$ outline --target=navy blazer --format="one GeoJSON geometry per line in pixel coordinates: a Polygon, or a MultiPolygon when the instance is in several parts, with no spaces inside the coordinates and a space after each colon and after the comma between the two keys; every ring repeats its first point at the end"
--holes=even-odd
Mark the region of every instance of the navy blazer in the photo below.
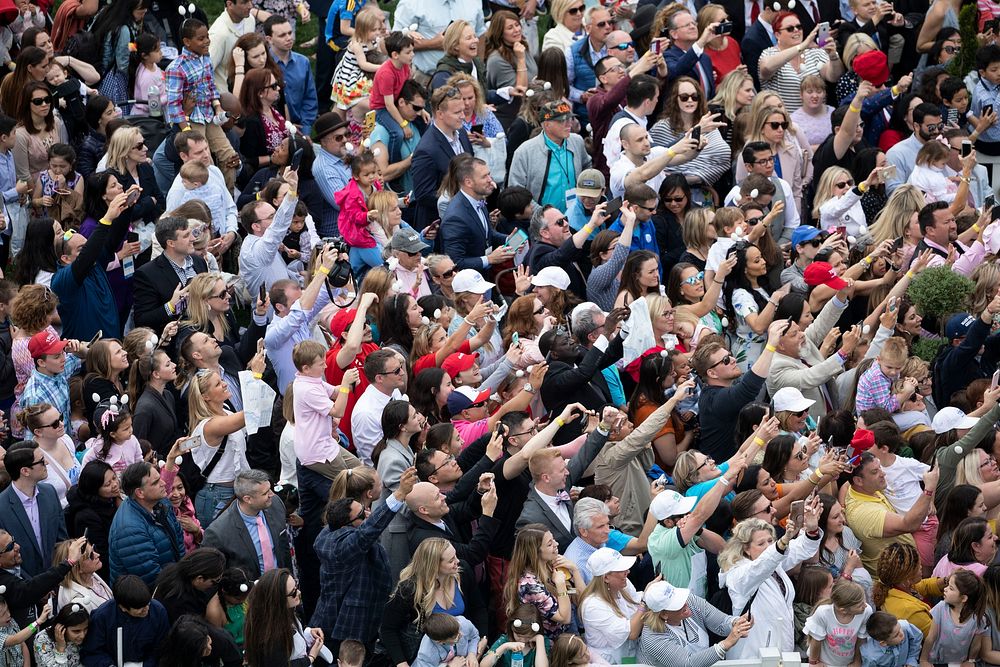
{"type": "Polygon", "coordinates": [[[761,19],[757,19],[747,30],[741,44],[741,51],[742,59],[754,80],[756,88],[760,91],[759,70],[759,59],[764,50],[774,45],[770,35],[761,23],[761,19]]]}
{"type": "Polygon", "coordinates": [[[709,89],[705,91],[706,100],[712,99],[715,95],[714,70],[711,60],[704,50],[700,56],[691,48],[684,52],[678,47],[673,45],[662,55],[668,67],[668,80],[672,81],[681,76],[689,76],[697,81],[701,81],[695,70],[695,64],[700,61],[709,89]]]}
{"type": "Polygon", "coordinates": [[[487,270],[483,266],[482,257],[486,255],[487,248],[504,244],[507,236],[497,231],[491,226],[488,235],[481,222],[481,218],[467,197],[459,191],[450,202],[446,210],[440,229],[445,254],[451,257],[459,270],[466,269],[475,269],[486,277],[487,270]]]}
{"type": "Polygon", "coordinates": [[[23,574],[30,577],[37,576],[51,567],[52,552],[58,542],[68,539],[68,535],[60,501],[54,487],[43,482],[37,485],[36,498],[39,514],[39,521],[42,544],[37,543],[33,529],[23,506],[12,484],[0,494],[0,528],[7,531],[20,546],[22,560],[21,569],[23,574]]]}
{"type": "MultiPolygon", "coordinates": [[[[437,208],[438,190],[441,182],[446,175],[451,161],[455,154],[448,140],[442,132],[432,123],[421,137],[411,159],[411,173],[413,180],[413,198],[415,202],[415,213],[412,226],[420,232],[438,217],[437,208]]],[[[473,149],[465,129],[459,129],[459,138],[465,153],[472,155],[473,149]]]]}

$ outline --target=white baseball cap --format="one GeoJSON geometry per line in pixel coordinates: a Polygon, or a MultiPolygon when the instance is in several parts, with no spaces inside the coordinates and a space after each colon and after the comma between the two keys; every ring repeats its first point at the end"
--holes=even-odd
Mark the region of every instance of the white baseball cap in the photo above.
{"type": "Polygon", "coordinates": [[[557,266],[548,266],[543,268],[531,278],[531,284],[538,287],[549,286],[565,290],[570,286],[570,278],[565,270],[557,266]]]}
{"type": "Polygon", "coordinates": [[[485,280],[479,272],[473,269],[463,269],[455,274],[452,285],[453,292],[470,292],[480,294],[485,294],[491,290],[495,285],[485,280]]]}
{"type": "Polygon", "coordinates": [[[673,490],[668,489],[661,492],[653,499],[650,505],[650,511],[658,521],[674,516],[686,515],[691,512],[697,503],[697,497],[685,497],[673,490]]]}
{"type": "Polygon", "coordinates": [[[661,581],[652,584],[646,589],[643,600],[648,609],[655,612],[664,611],[677,611],[683,608],[690,594],[689,589],[675,587],[665,581],[661,581]]]}
{"type": "Polygon", "coordinates": [[[784,387],[776,392],[773,397],[774,408],[775,412],[787,411],[792,412],[800,412],[808,409],[815,404],[815,400],[805,398],[799,389],[792,387],[784,387]]]}
{"type": "Polygon", "coordinates": [[[593,576],[600,576],[612,572],[623,572],[632,568],[636,561],[636,556],[624,556],[617,550],[606,547],[602,547],[593,553],[587,560],[587,565],[590,571],[593,576]]]}
{"type": "Polygon", "coordinates": [[[935,433],[942,434],[954,429],[969,429],[976,425],[978,418],[971,417],[958,408],[954,407],[945,407],[937,412],[932,421],[932,427],[935,433]]]}

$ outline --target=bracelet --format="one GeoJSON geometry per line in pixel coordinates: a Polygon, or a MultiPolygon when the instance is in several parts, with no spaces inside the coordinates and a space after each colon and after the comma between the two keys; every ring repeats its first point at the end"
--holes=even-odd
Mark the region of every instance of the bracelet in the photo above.
{"type": "Polygon", "coordinates": [[[725,284],[723,283],[725,282],[716,280],[713,277],[713,282],[721,286],[721,285],[725,284]]]}
{"type": "Polygon", "coordinates": [[[100,224],[108,226],[112,225],[112,221],[107,219],[106,217],[102,217],[99,221],[100,224]]]}
{"type": "Polygon", "coordinates": [[[905,272],[905,277],[911,279],[913,279],[915,275],[913,271],[911,270],[907,270],[906,274],[905,272]]]}
{"type": "Polygon", "coordinates": [[[671,159],[673,159],[678,154],[672,148],[668,148],[666,152],[667,156],[671,159]]]}
{"type": "Polygon", "coordinates": [[[560,417],[556,417],[555,422],[559,427],[561,427],[565,426],[565,421],[560,417]]]}
{"type": "Polygon", "coordinates": [[[589,223],[585,225],[584,225],[582,229],[583,231],[589,235],[593,230],[593,226],[589,223]]]}
{"type": "Polygon", "coordinates": [[[873,262],[873,260],[871,256],[870,255],[863,258],[863,262],[867,265],[866,266],[870,267],[873,262]]]}
{"type": "Polygon", "coordinates": [[[972,224],[972,229],[977,233],[981,232],[982,230],[981,226],[977,223],[972,224]]]}
{"type": "Polygon", "coordinates": [[[769,352],[776,352],[776,346],[775,346],[771,344],[767,344],[764,349],[769,352]]]}
{"type": "Polygon", "coordinates": [[[814,485],[814,486],[818,486],[821,480],[821,476],[820,478],[814,478],[813,474],[817,474],[815,470],[808,478],[808,481],[814,485]]]}
{"type": "Polygon", "coordinates": [[[321,265],[318,269],[318,272],[323,274],[324,275],[329,275],[331,270],[326,267],[321,265]]]}
{"type": "Polygon", "coordinates": [[[720,483],[724,484],[725,486],[729,487],[731,486],[731,482],[723,476],[719,478],[720,483]]]}
{"type": "Polygon", "coordinates": [[[339,388],[339,392],[342,394],[348,394],[350,393],[350,389],[346,387],[342,386],[340,387],[339,388]]]}
{"type": "Polygon", "coordinates": [[[929,497],[933,497],[934,494],[934,490],[930,489],[925,489],[923,492],[924,495],[929,497]]]}
{"type": "Polygon", "coordinates": [[[244,74],[245,72],[245,68],[236,68],[235,70],[235,74],[239,75],[240,74],[244,74]]]}
{"type": "Polygon", "coordinates": [[[753,438],[753,444],[758,445],[756,446],[762,447],[766,446],[766,443],[761,437],[757,436],[753,438]]]}
{"type": "Polygon", "coordinates": [[[844,572],[840,577],[849,581],[853,581],[853,576],[849,573],[844,572]]]}
{"type": "Polygon", "coordinates": [[[263,376],[261,373],[254,372],[253,375],[252,373],[254,379],[261,380],[263,376]]]}
{"type": "Polygon", "coordinates": [[[470,320],[467,316],[463,318],[465,323],[471,325],[469,326],[474,326],[475,324],[475,322],[470,320]]]}
{"type": "Polygon", "coordinates": [[[173,315],[177,313],[176,308],[172,303],[173,302],[167,302],[166,307],[169,313],[173,315]]]}
{"type": "Polygon", "coordinates": [[[893,96],[897,96],[901,93],[897,85],[893,85],[890,90],[890,91],[893,96]]]}
{"type": "Polygon", "coordinates": [[[293,198],[297,198],[297,191],[293,190],[289,190],[287,194],[289,196],[293,198]]]}
{"type": "Polygon", "coordinates": [[[861,113],[861,108],[854,107],[853,102],[849,104],[849,111],[856,113],[861,113]]]}
{"type": "Polygon", "coordinates": [[[862,193],[863,193],[867,192],[869,188],[867,183],[866,182],[862,182],[857,185],[858,190],[862,193]]]}
{"type": "Polygon", "coordinates": [[[965,183],[967,184],[971,184],[971,177],[966,177],[960,176],[960,180],[965,183]]]}
{"type": "Polygon", "coordinates": [[[806,534],[807,537],[813,540],[815,540],[819,538],[821,534],[820,530],[818,528],[811,531],[807,531],[806,534]]]}

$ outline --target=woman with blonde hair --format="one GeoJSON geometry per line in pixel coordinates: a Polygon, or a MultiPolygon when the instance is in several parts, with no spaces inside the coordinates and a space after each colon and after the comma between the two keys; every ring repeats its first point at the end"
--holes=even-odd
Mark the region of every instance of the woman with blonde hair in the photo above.
{"type": "MultiPolygon", "coordinates": [[[[389,189],[384,189],[372,193],[368,200],[369,216],[374,212],[374,219],[383,229],[387,238],[391,239],[397,228],[404,224],[402,220],[402,212],[399,206],[399,199],[395,192],[389,189]]],[[[388,246],[382,249],[384,259],[392,255],[388,246]]]]}
{"type": "Polygon", "coordinates": [[[111,135],[107,144],[107,168],[114,172],[123,190],[127,191],[135,184],[140,188],[139,197],[135,204],[125,209],[122,214],[133,226],[133,231],[138,231],[142,249],[139,264],[148,260],[153,233],[153,226],[165,209],[165,198],[158,186],[152,166],[149,161],[150,154],[141,131],[135,127],[122,127],[111,135]],[[136,229],[135,224],[140,221],[145,223],[141,229],[136,229]]]}
{"type": "Polygon", "coordinates": [[[572,605],[567,588],[572,585],[581,591],[585,588],[584,581],[577,565],[558,553],[558,544],[548,529],[543,524],[528,524],[520,529],[516,537],[507,577],[503,591],[503,599],[506,605],[506,614],[510,615],[521,603],[530,603],[537,607],[543,618],[542,629],[546,637],[555,637],[566,631],[572,619],[572,605]]]}
{"type": "Polygon", "coordinates": [[[642,620],[645,609],[641,602],[642,598],[628,579],[629,572],[636,562],[635,556],[625,556],[613,549],[603,547],[596,550],[587,560],[592,579],[579,597],[578,614],[581,622],[586,630],[586,639],[589,649],[596,652],[610,664],[621,664],[624,657],[635,657],[637,650],[636,642],[642,629],[642,620]]]}
{"type": "Polygon", "coordinates": [[[970,277],[974,284],[973,290],[966,298],[966,311],[970,313],[982,313],[995,296],[1000,286],[1000,265],[988,261],[978,265],[970,277]]]}
{"type": "Polygon", "coordinates": [[[705,271],[708,252],[712,245],[718,238],[718,233],[713,221],[715,217],[715,212],[707,208],[692,208],[685,215],[681,225],[685,251],[679,258],[678,263],[689,263],[693,265],[700,271],[705,271]]]}
{"type": "Polygon", "coordinates": [[[896,188],[890,196],[885,206],[869,227],[869,232],[872,236],[876,245],[886,240],[901,239],[901,266],[908,266],[917,245],[922,238],[922,233],[916,216],[926,203],[922,192],[915,187],[904,183],[896,188]]]}
{"type": "Polygon", "coordinates": [[[994,522],[1000,518],[1000,469],[994,457],[987,451],[977,448],[964,455],[958,463],[955,473],[954,485],[969,484],[982,490],[987,509],[985,517],[994,522]]]}
{"type": "MultiPolygon", "coordinates": [[[[750,107],[739,117],[748,123],[747,129],[744,133],[744,138],[750,134],[749,123],[750,119],[764,107],[776,107],[789,113],[782,98],[776,92],[769,90],[760,90],[754,97],[750,107]]],[[[803,131],[794,122],[789,114],[790,125],[787,132],[799,145],[803,151],[811,151],[808,139],[803,131]]],[[[742,147],[747,141],[740,143],[734,143],[734,146],[742,147]]]]}
{"type": "MultiPolygon", "coordinates": [[[[537,66],[524,33],[520,19],[514,12],[506,10],[497,10],[492,13],[485,35],[486,80],[484,90],[497,90],[508,89],[511,93],[509,102],[500,102],[497,107],[497,117],[505,130],[509,127],[522,103],[522,95],[526,91],[530,81],[537,77],[537,66]]],[[[549,33],[557,28],[553,27],[549,33]]]]}
{"type": "Polygon", "coordinates": [[[586,6],[583,0],[553,0],[550,7],[550,13],[553,25],[546,31],[542,45],[542,52],[553,47],[563,54],[581,33],[583,26],[583,17],[586,6]]]}
{"type": "MultiPolygon", "coordinates": [[[[769,145],[775,157],[774,174],[788,182],[794,197],[797,211],[802,211],[802,195],[804,186],[812,179],[813,166],[807,140],[804,148],[796,136],[791,133],[792,124],[790,115],[784,108],[772,106],[761,106],[751,110],[746,143],[763,142],[769,145]]],[[[741,154],[737,158],[736,180],[741,182],[749,172],[741,154]]]]}
{"type": "Polygon", "coordinates": [[[738,115],[746,112],[752,103],[756,92],[751,75],[741,69],[735,69],[724,76],[717,87],[715,97],[708,102],[708,111],[722,116],[716,119],[726,124],[719,130],[726,142],[736,150],[733,145],[734,123],[738,115]]]}
{"type": "Polygon", "coordinates": [[[471,76],[462,72],[452,75],[445,84],[457,88],[464,106],[464,128],[473,147],[474,155],[486,162],[495,181],[502,182],[506,176],[506,152],[507,148],[504,130],[496,116],[486,103],[486,90],[483,85],[471,76]],[[472,131],[475,126],[481,126],[480,131],[472,131]]]}
{"type": "MultiPolygon", "coordinates": [[[[227,384],[216,372],[201,370],[194,376],[188,388],[189,425],[191,436],[198,440],[191,452],[192,459],[206,477],[206,484],[195,496],[196,515],[203,529],[207,529],[216,516],[234,496],[233,483],[237,473],[250,467],[246,457],[246,436],[244,412],[230,412],[225,403],[232,397],[227,384]],[[225,442],[218,460],[211,464],[225,442]]],[[[265,364],[263,351],[254,357],[249,366],[254,373],[263,373],[265,364]]]]}
{"type": "Polygon", "coordinates": [[[856,184],[849,171],[836,165],[826,169],[819,179],[813,204],[813,216],[817,218],[820,229],[827,229],[838,226],[846,226],[848,236],[858,237],[868,232],[867,220],[861,202],[861,197],[868,188],[880,183],[880,174],[877,168],[873,169],[864,182],[856,184]]]}
{"type": "Polygon", "coordinates": [[[794,651],[794,632],[791,614],[795,593],[793,582],[786,573],[817,554],[822,538],[818,525],[822,507],[818,496],[807,502],[801,527],[789,519],[785,534],[775,542],[775,528],[769,523],[756,518],[746,519],[735,526],[731,537],[718,557],[721,573],[720,584],[728,588],[734,609],[742,609],[749,602],[754,623],[747,636],[728,652],[727,659],[742,659],[759,655],[759,650],[765,646],[776,646],[782,651],[794,651]]]}
{"type": "Polygon", "coordinates": [[[485,92],[486,88],[486,66],[479,53],[479,40],[472,24],[463,19],[456,19],[449,24],[442,35],[442,48],[444,55],[438,62],[435,70],[432,74],[430,85],[431,92],[442,86],[448,85],[448,79],[457,74],[475,75],[474,79],[485,92]]]}
{"type": "Polygon", "coordinates": [[[183,339],[198,331],[208,334],[221,345],[232,349],[242,363],[246,363],[256,352],[256,341],[263,337],[266,324],[261,324],[266,314],[266,303],[258,302],[250,324],[241,337],[239,333],[239,326],[231,307],[232,293],[220,274],[205,273],[197,275],[188,285],[188,304],[184,318],[180,321],[178,338],[183,339]]]}
{"type": "Polygon", "coordinates": [[[473,569],[463,565],[456,555],[455,547],[446,539],[433,537],[421,541],[411,560],[399,575],[399,581],[386,606],[380,632],[380,637],[393,664],[413,664],[423,632],[423,626],[428,617],[435,612],[466,616],[483,633],[486,629],[487,611],[481,600],[473,569]]]}
{"type": "Polygon", "coordinates": [[[835,91],[837,100],[853,98],[856,93],[861,80],[860,76],[854,71],[853,64],[856,57],[870,51],[879,50],[871,36],[862,32],[856,32],[848,37],[843,43],[842,54],[842,59],[846,70],[837,82],[835,91]]]}
{"type": "Polygon", "coordinates": [[[330,487],[328,498],[328,504],[343,498],[351,498],[366,508],[370,508],[373,503],[378,500],[381,495],[382,485],[378,472],[375,468],[362,465],[355,468],[349,468],[338,473],[330,487]]]}
{"type": "MultiPolygon", "coordinates": [[[[74,564],[60,583],[57,596],[57,607],[61,608],[70,604],[79,604],[89,612],[92,613],[105,602],[113,599],[111,588],[98,574],[102,567],[101,555],[92,544],[87,544],[83,554],[83,558],[74,564]]],[[[53,554],[54,562],[64,562],[69,558],[73,540],[64,540],[56,545],[53,554]]]]}
{"type": "Polygon", "coordinates": [[[576,634],[566,633],[559,636],[552,644],[549,654],[549,667],[588,667],[594,664],[588,647],[584,640],[576,634]]]}

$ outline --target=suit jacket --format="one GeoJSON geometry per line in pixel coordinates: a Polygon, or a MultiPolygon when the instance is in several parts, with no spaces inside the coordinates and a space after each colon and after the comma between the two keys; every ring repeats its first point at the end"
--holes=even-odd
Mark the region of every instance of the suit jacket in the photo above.
{"type": "Polygon", "coordinates": [[[7,570],[0,570],[0,585],[5,588],[3,596],[13,617],[21,627],[26,627],[29,621],[35,617],[34,613],[29,613],[34,606],[40,607],[45,603],[45,598],[48,594],[57,592],[63,579],[70,572],[71,568],[68,562],[64,561],[33,577],[19,576],[7,570]]]}
{"type": "MultiPolygon", "coordinates": [[[[421,137],[411,159],[411,174],[413,178],[413,197],[416,205],[413,224],[414,229],[421,231],[437,218],[437,207],[438,189],[442,180],[447,173],[450,162],[456,155],[445,135],[432,123],[421,137]]],[[[465,153],[472,155],[473,149],[465,129],[459,129],[459,138],[465,153]]]]}
{"type": "MultiPolygon", "coordinates": [[[[168,315],[164,306],[171,298],[180,280],[164,253],[137,269],[134,278],[134,318],[136,327],[148,327],[159,333],[173,318],[168,315]]],[[[208,269],[204,259],[193,256],[195,273],[205,273],[208,269]]]]}
{"type": "MultiPolygon", "coordinates": [[[[557,414],[570,402],[579,402],[589,409],[598,410],[611,402],[610,394],[603,393],[607,387],[606,382],[601,382],[599,387],[593,384],[593,378],[600,376],[600,371],[616,362],[622,355],[622,339],[617,335],[610,343],[605,352],[593,346],[588,350],[579,364],[574,365],[558,360],[550,360],[549,368],[540,390],[543,403],[548,411],[557,414]]],[[[577,419],[570,423],[557,434],[557,444],[564,444],[581,434],[581,420],[577,419]]]]}
{"type": "Polygon", "coordinates": [[[484,269],[481,258],[487,254],[487,248],[505,244],[506,237],[491,226],[487,233],[482,224],[480,216],[468,198],[460,192],[450,201],[442,221],[440,231],[445,252],[456,264],[458,269],[475,269],[487,278],[487,269],[484,269]]]}
{"type": "Polygon", "coordinates": [[[774,45],[770,35],[762,25],[762,21],[759,17],[746,31],[745,35],[741,42],[741,50],[742,60],[754,80],[756,88],[760,91],[759,68],[758,64],[760,56],[764,50],[774,45]]]}
{"type": "Polygon", "coordinates": [[[36,502],[38,506],[39,521],[42,544],[38,544],[30,522],[23,506],[12,484],[0,494],[0,528],[6,530],[20,546],[22,560],[21,569],[23,574],[32,577],[38,575],[51,567],[51,557],[55,546],[58,542],[68,539],[62,507],[55,489],[50,485],[43,482],[36,486],[36,502]]]}
{"type": "MultiPolygon", "coordinates": [[[[838,0],[814,0],[817,4],[820,21],[825,21],[831,24],[838,20],[842,20],[839,4],[838,0]]],[[[812,15],[811,9],[804,6],[802,2],[797,2],[793,11],[799,18],[804,30],[803,35],[808,35],[817,24],[812,15]]],[[[883,49],[888,49],[888,42],[883,42],[883,49]]],[[[838,41],[840,41],[842,27],[838,31],[838,41]]],[[[842,41],[839,50],[842,51],[843,45],[842,41]]]]}
{"type": "MultiPolygon", "coordinates": [[[[571,523],[569,531],[540,496],[532,483],[521,513],[516,523],[516,528],[519,529],[530,523],[540,523],[548,528],[558,543],[560,553],[563,553],[575,537],[575,529],[573,523],[573,507],[568,507],[571,523]]],[[[565,489],[567,493],[581,478],[607,442],[608,435],[595,429],[587,438],[584,444],[573,458],[567,463],[568,475],[565,489]]]]}
{"type": "MultiPolygon", "coordinates": [[[[237,567],[242,568],[249,578],[256,581],[262,574],[256,549],[238,508],[237,500],[214,520],[206,531],[202,546],[214,547],[226,555],[228,568],[237,567]]],[[[285,507],[279,498],[273,497],[271,506],[263,510],[275,556],[276,566],[280,568],[290,568],[291,564],[285,507]]]]}
{"type": "Polygon", "coordinates": [[[703,51],[699,56],[692,47],[685,51],[674,45],[673,45],[662,55],[668,67],[668,81],[672,81],[681,76],[689,76],[696,81],[701,80],[695,68],[696,63],[700,63],[709,89],[705,91],[706,99],[712,99],[715,95],[714,69],[710,57],[703,51]]]}
{"type": "Polygon", "coordinates": [[[447,527],[447,531],[411,513],[408,517],[407,537],[411,555],[415,552],[420,543],[426,539],[436,537],[448,540],[454,546],[458,559],[474,567],[484,562],[491,543],[499,525],[498,521],[492,517],[482,516],[478,517],[478,527],[470,542],[462,539],[462,532],[456,519],[450,512],[441,519],[447,527]]]}

